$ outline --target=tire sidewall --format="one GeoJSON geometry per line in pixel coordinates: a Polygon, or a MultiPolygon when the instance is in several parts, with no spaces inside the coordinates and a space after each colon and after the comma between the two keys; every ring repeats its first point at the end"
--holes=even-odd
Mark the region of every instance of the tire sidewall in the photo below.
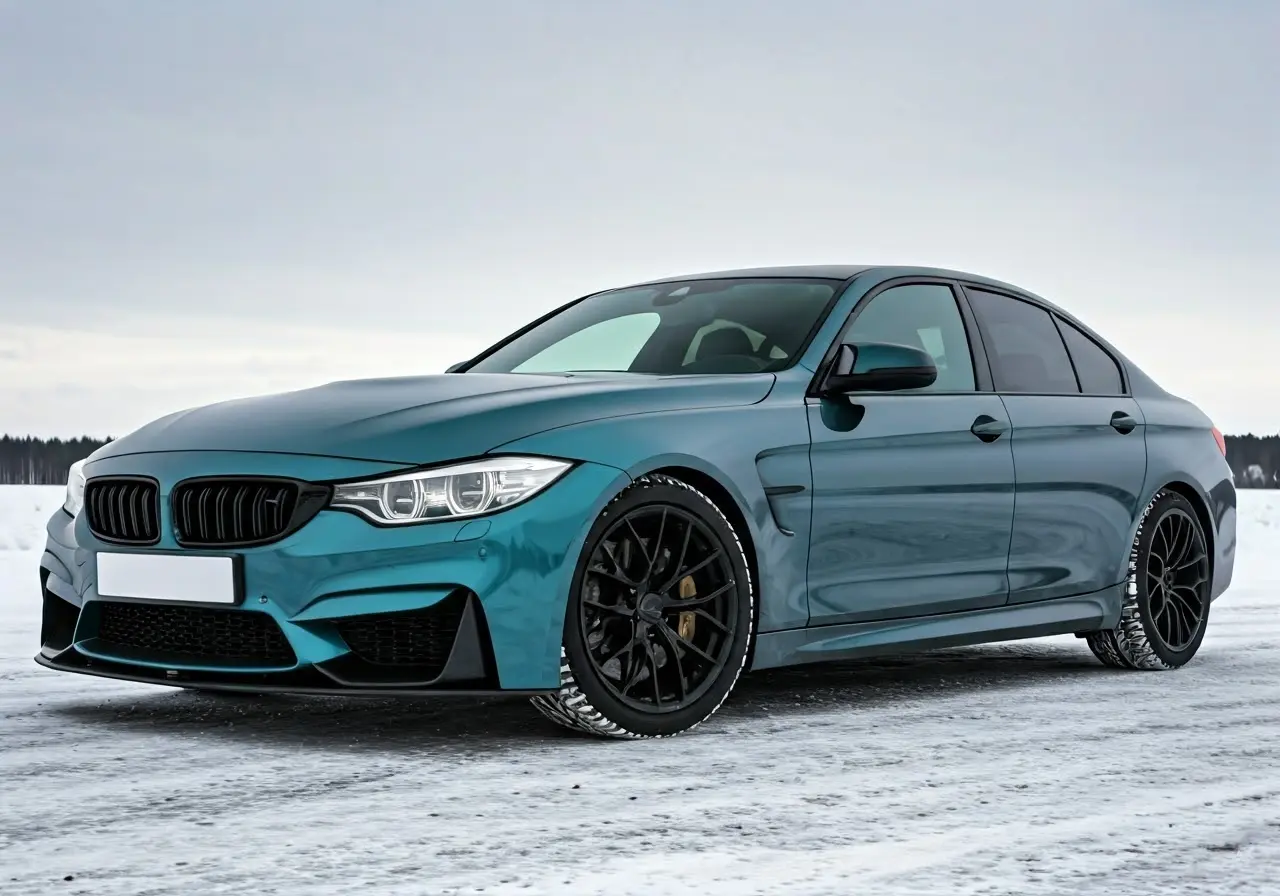
{"type": "Polygon", "coordinates": [[[578,687],[593,707],[628,732],[643,736],[659,736],[678,733],[695,725],[714,713],[732,689],[743,668],[753,632],[754,587],[740,538],[716,506],[694,489],[657,480],[641,480],[626,489],[605,508],[590,529],[574,572],[563,631],[563,643],[566,657],[578,687]],[[732,646],[725,664],[717,674],[717,680],[697,701],[677,711],[659,714],[643,713],[619,701],[602,682],[594,663],[589,659],[579,623],[583,586],[592,553],[610,526],[624,515],[641,507],[664,504],[674,506],[695,514],[715,535],[730,561],[735,582],[746,585],[746,594],[739,590],[732,646]]]}
{"type": "MultiPolygon", "coordinates": [[[[1175,510],[1188,517],[1208,552],[1208,539],[1193,507],[1184,497],[1169,491],[1158,500],[1150,512],[1138,537],[1137,550],[1137,565],[1134,574],[1140,621],[1150,649],[1164,663],[1170,666],[1182,666],[1196,654],[1206,634],[1211,604],[1207,589],[1203,597],[1202,612],[1198,628],[1190,642],[1182,650],[1173,651],[1166,644],[1156,628],[1151,608],[1146,571],[1155,534],[1161,521],[1175,510]]],[[[1210,583],[1212,579],[1212,556],[1209,560],[1210,583]]]]}

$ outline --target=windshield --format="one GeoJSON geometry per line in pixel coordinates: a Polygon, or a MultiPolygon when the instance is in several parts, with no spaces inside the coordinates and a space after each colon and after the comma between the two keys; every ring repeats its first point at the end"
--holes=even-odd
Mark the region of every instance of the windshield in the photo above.
{"type": "Polygon", "coordinates": [[[591,296],[562,310],[466,368],[466,372],[501,373],[566,373],[600,371],[667,375],[686,374],[739,374],[781,370],[793,364],[830,308],[841,281],[809,278],[779,279],[688,280],[616,290],[591,296]]]}

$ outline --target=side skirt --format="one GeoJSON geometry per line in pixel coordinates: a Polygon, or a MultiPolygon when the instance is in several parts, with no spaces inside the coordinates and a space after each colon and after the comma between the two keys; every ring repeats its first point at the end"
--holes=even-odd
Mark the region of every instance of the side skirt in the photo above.
{"type": "Polygon", "coordinates": [[[920,617],[825,626],[759,634],[751,669],[764,669],[819,662],[904,653],[1009,640],[1027,639],[1100,630],[1113,627],[1119,620],[1124,584],[1088,594],[1040,602],[920,617]]]}

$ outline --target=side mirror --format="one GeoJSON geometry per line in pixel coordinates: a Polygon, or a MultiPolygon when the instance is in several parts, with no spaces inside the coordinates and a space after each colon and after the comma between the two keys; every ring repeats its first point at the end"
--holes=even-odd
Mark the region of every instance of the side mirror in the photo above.
{"type": "Polygon", "coordinates": [[[450,374],[456,372],[466,365],[469,362],[463,361],[462,362],[458,362],[449,366],[445,371],[446,374],[450,374]]]}
{"type": "Polygon", "coordinates": [[[931,355],[921,349],[910,346],[886,343],[841,344],[821,389],[823,395],[844,395],[851,392],[879,391],[897,391],[922,388],[933,384],[937,378],[937,369],[931,355]]]}

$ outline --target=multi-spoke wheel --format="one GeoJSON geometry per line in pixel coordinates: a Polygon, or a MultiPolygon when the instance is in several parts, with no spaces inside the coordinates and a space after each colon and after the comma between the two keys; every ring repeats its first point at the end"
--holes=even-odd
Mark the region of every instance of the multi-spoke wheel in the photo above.
{"type": "Polygon", "coordinates": [[[745,664],[753,627],[753,588],[744,549],[730,522],[709,498],[685,483],[664,475],[643,476],[608,505],[590,531],[574,577],[563,635],[561,687],[555,694],[533,700],[543,714],[568,727],[612,737],[652,737],[683,733],[713,714],[731,691],[745,664]]]}
{"type": "Polygon", "coordinates": [[[1088,634],[1087,642],[1097,657],[1109,666],[1150,670],[1172,669],[1184,665],[1195,655],[1204,636],[1209,614],[1212,572],[1207,540],[1192,505],[1178,493],[1161,491],[1147,508],[1132,549],[1130,572],[1120,619],[1115,629],[1088,634]]]}

